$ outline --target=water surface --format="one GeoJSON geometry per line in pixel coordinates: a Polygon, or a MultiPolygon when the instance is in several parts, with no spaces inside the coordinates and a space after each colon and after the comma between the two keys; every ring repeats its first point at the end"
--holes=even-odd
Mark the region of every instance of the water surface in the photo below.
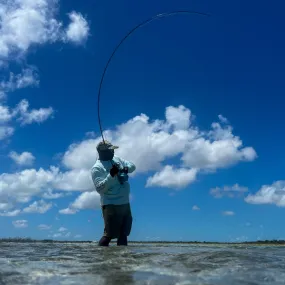
{"type": "Polygon", "coordinates": [[[132,244],[128,247],[117,247],[113,245],[108,248],[98,247],[96,243],[0,243],[0,285],[9,284],[13,285],[36,284],[55,284],[130,285],[144,284],[179,285],[217,285],[234,285],[241,284],[246,285],[265,284],[278,285],[285,285],[285,247],[279,246],[255,246],[241,245],[235,246],[231,245],[225,246],[162,244],[132,244]]]}

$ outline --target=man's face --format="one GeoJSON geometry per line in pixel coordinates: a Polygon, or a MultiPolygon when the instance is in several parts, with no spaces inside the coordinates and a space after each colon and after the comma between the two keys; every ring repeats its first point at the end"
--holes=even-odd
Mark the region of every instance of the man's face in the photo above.
{"type": "Polygon", "coordinates": [[[99,152],[99,155],[100,159],[104,161],[111,160],[113,159],[114,155],[114,149],[108,149],[104,150],[100,150],[99,152]]]}

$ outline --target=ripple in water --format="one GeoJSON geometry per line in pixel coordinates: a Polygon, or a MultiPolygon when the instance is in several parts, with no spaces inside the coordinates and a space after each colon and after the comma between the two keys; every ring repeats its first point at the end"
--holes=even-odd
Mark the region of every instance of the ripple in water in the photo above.
{"type": "Polygon", "coordinates": [[[217,285],[235,285],[239,284],[246,285],[268,284],[275,285],[284,284],[285,276],[285,247],[237,246],[212,247],[208,246],[194,246],[169,244],[152,245],[148,244],[134,245],[127,247],[120,247],[112,246],[108,248],[98,247],[96,243],[92,244],[69,243],[63,244],[29,243],[0,243],[0,284],[22,285],[26,284],[49,285],[63,284],[112,285],[157,284],[170,285],[217,285]]]}

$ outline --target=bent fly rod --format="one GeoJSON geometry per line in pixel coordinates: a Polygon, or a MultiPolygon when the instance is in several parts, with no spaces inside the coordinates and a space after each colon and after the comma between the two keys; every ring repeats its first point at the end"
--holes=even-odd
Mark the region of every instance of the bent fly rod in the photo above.
{"type": "Polygon", "coordinates": [[[147,24],[155,20],[174,15],[181,14],[195,14],[205,16],[209,16],[209,14],[194,11],[186,10],[181,10],[179,11],[175,11],[159,14],[148,19],[142,22],[136,26],[126,34],[126,35],[118,44],[109,58],[103,72],[100,83],[98,93],[98,101],[97,105],[98,109],[98,119],[101,135],[102,138],[104,143],[105,143],[101,121],[100,114],[100,104],[101,90],[104,78],[108,67],[113,57],[118,49],[126,39],[138,29],[147,24]]]}

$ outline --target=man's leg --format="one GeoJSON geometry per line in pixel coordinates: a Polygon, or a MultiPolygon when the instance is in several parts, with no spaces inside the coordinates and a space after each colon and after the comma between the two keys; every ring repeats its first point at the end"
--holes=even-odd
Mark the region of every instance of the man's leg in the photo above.
{"type": "Polygon", "coordinates": [[[108,246],[111,240],[117,238],[119,238],[121,225],[122,223],[123,217],[121,209],[121,207],[116,205],[106,205],[102,207],[104,222],[104,234],[100,241],[99,240],[99,245],[104,246],[108,246]]]}
{"type": "Polygon", "coordinates": [[[120,246],[127,246],[128,244],[128,237],[130,234],[132,226],[132,216],[130,206],[130,204],[128,204],[123,206],[124,210],[124,216],[120,233],[119,237],[117,241],[117,245],[120,246]]]}
{"type": "Polygon", "coordinates": [[[111,226],[114,215],[113,205],[107,205],[102,207],[102,212],[104,223],[104,233],[98,244],[100,246],[109,246],[109,244],[112,238],[112,226],[111,226]]]}
{"type": "Polygon", "coordinates": [[[128,240],[126,235],[122,234],[121,234],[118,239],[117,241],[117,245],[120,246],[127,246],[128,244],[128,240]]]}
{"type": "Polygon", "coordinates": [[[109,244],[111,240],[111,238],[104,236],[100,239],[100,240],[98,244],[100,246],[109,246],[109,244]]]}

